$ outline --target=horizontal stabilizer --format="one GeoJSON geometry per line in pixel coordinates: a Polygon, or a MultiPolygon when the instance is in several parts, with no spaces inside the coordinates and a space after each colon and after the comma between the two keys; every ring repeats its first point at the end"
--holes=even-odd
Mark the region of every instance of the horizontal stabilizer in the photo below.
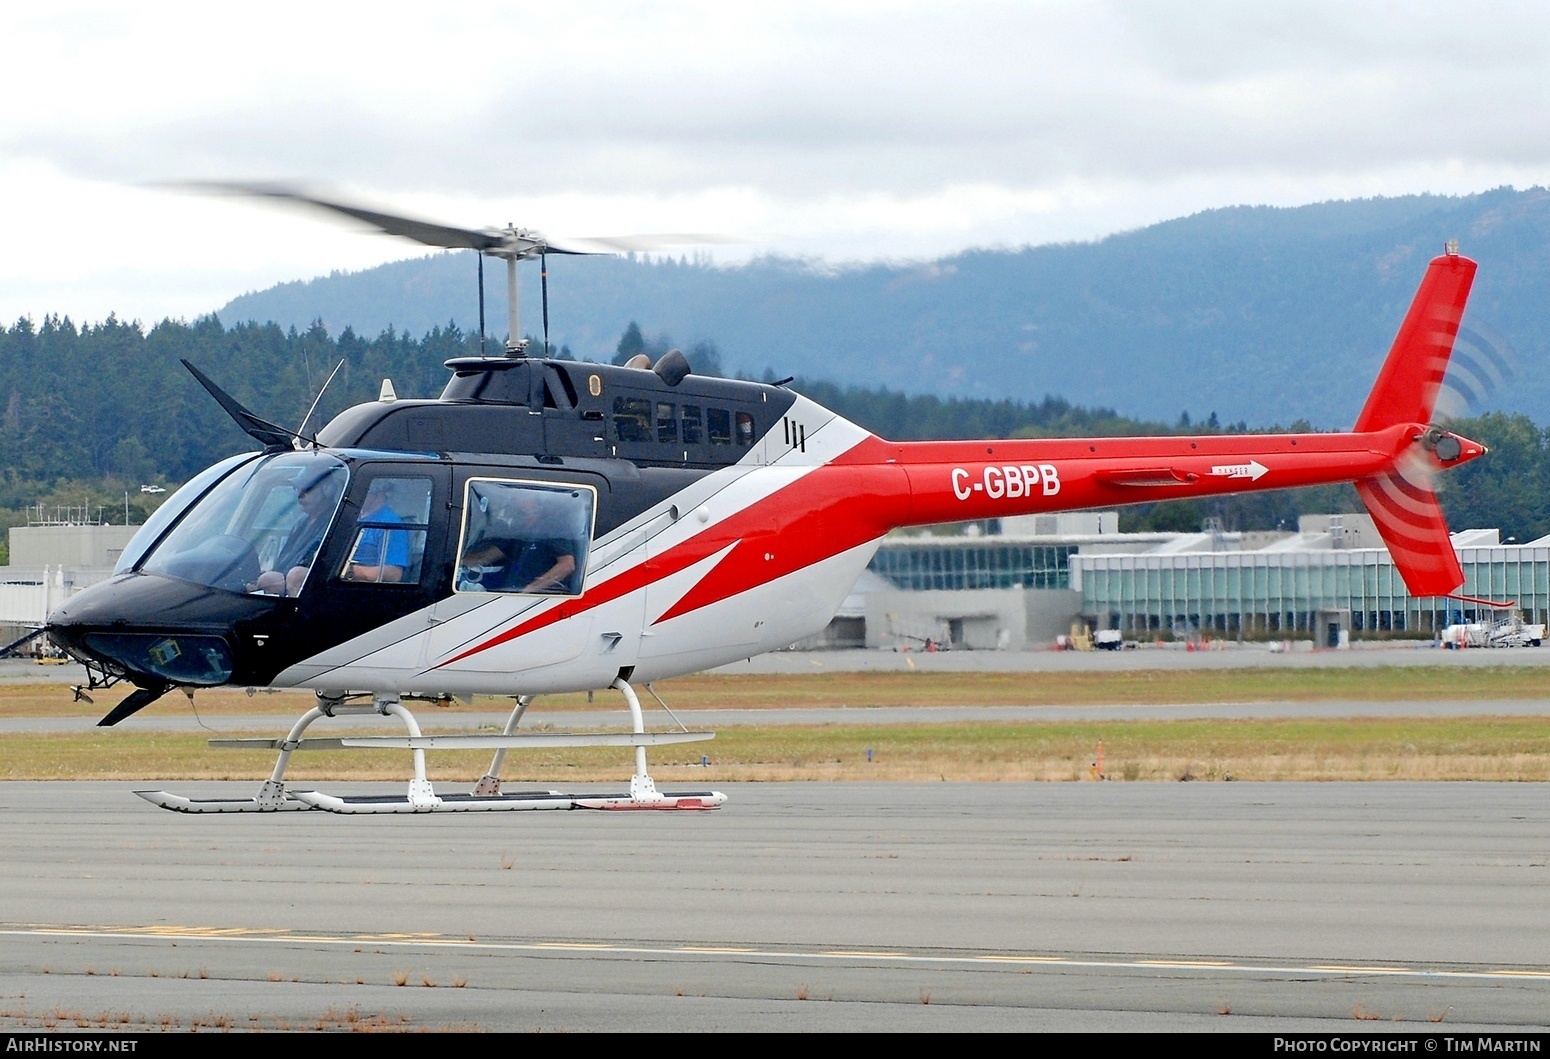
{"type": "Polygon", "coordinates": [[[1435,494],[1408,481],[1396,470],[1385,475],[1359,480],[1355,485],[1411,595],[1417,597],[1450,595],[1464,583],[1464,575],[1435,494]]]}

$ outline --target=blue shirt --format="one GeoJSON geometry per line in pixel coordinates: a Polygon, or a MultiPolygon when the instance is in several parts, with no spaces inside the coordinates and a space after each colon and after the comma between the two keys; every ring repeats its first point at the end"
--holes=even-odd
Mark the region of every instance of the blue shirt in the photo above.
{"type": "Polygon", "coordinates": [[[368,567],[390,566],[407,570],[410,564],[410,549],[409,532],[384,528],[382,524],[398,525],[404,522],[391,508],[383,507],[361,518],[362,528],[349,562],[368,567]]]}

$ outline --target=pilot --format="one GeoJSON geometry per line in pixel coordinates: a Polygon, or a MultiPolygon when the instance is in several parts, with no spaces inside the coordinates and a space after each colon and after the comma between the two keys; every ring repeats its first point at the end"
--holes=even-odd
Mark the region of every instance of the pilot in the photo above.
{"type": "MultiPolygon", "coordinates": [[[[375,582],[401,582],[410,564],[409,533],[377,526],[363,527],[342,574],[344,580],[375,582]]],[[[359,517],[359,522],[402,524],[403,520],[387,502],[386,483],[378,481],[369,490],[359,517]]]]}
{"type": "Polygon", "coordinates": [[[577,568],[577,547],[575,541],[559,534],[564,532],[553,524],[536,490],[516,489],[509,492],[511,500],[506,513],[510,524],[481,537],[462,557],[460,581],[465,589],[493,591],[566,594],[572,592],[571,579],[577,568]],[[500,567],[476,579],[467,577],[469,567],[500,567]]]}
{"type": "Polygon", "coordinates": [[[331,473],[303,482],[297,487],[296,500],[303,513],[287,535],[285,543],[272,569],[261,573],[248,591],[272,595],[297,596],[321,544],[339,494],[339,484],[331,473]]]}

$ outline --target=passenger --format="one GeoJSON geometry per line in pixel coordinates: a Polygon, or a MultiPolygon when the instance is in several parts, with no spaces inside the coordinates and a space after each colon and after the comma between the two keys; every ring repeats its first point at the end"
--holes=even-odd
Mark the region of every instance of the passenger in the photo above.
{"type": "Polygon", "coordinates": [[[545,511],[541,497],[535,489],[510,489],[506,525],[485,533],[461,558],[459,584],[466,590],[569,594],[575,592],[571,582],[578,565],[576,542],[562,533],[545,511]],[[476,576],[470,576],[477,567],[492,568],[476,576]]]}
{"type": "MultiPolygon", "coordinates": [[[[377,526],[363,526],[354,549],[346,563],[342,576],[345,580],[375,582],[401,582],[410,564],[410,545],[408,532],[377,526]]],[[[402,524],[403,520],[387,502],[386,483],[377,482],[369,490],[359,518],[362,523],[402,524]]]]}
{"type": "Polygon", "coordinates": [[[262,573],[248,589],[252,592],[272,595],[297,596],[319,550],[341,488],[334,474],[327,474],[301,485],[297,490],[296,501],[302,512],[289,533],[272,569],[262,573]]]}

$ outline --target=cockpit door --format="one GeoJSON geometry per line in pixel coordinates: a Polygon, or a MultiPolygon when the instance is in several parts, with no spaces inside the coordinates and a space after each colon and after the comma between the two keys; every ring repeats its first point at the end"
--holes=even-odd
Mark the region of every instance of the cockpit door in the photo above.
{"type": "Polygon", "coordinates": [[[302,629],[328,630],[327,640],[343,644],[354,657],[329,660],[350,663],[360,681],[369,681],[377,670],[391,678],[417,670],[434,600],[446,594],[450,581],[449,506],[451,478],[448,466],[430,461],[356,463],[350,489],[297,602],[297,619],[302,629]]]}

